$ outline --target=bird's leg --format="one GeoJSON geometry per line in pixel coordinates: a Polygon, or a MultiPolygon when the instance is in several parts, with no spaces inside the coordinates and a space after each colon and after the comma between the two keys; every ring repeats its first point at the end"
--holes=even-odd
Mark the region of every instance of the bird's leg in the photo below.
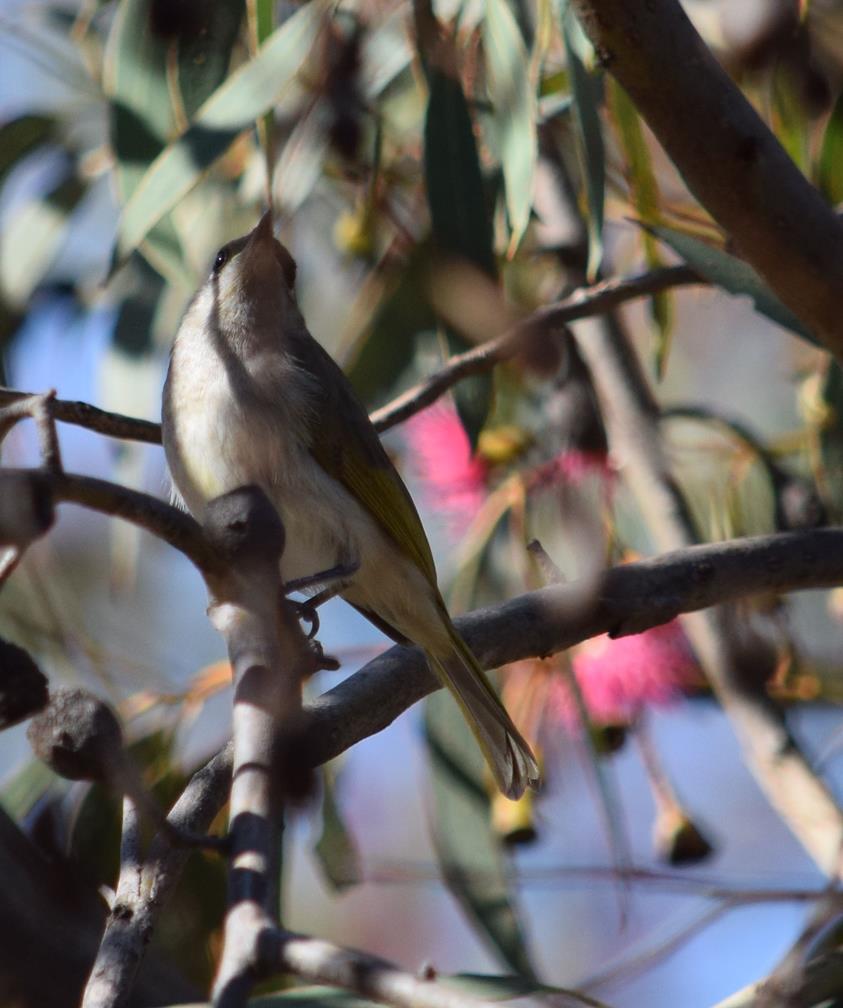
{"type": "Polygon", "coordinates": [[[327,582],[338,582],[323,589],[310,598],[303,601],[288,600],[295,609],[299,619],[307,622],[310,628],[307,634],[308,639],[312,640],[318,632],[320,626],[317,608],[341,592],[347,581],[359,568],[359,561],[347,564],[339,564],[325,571],[286,582],[283,587],[284,596],[297,591],[302,591],[327,582]]]}

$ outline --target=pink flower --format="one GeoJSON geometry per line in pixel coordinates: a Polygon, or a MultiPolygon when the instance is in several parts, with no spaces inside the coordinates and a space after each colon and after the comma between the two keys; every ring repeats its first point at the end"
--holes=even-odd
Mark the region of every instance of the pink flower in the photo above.
{"type": "Polygon", "coordinates": [[[569,449],[559,454],[549,461],[536,467],[530,475],[529,485],[532,490],[558,485],[561,481],[575,487],[582,485],[589,477],[598,477],[611,487],[616,472],[611,466],[608,456],[604,453],[569,449]]]}
{"type": "MultiPolygon", "coordinates": [[[[646,705],[664,706],[676,701],[684,689],[701,681],[699,667],[679,621],[675,620],[637,634],[614,639],[604,635],[589,640],[579,647],[572,659],[572,667],[590,715],[598,723],[629,723],[646,705]]],[[[567,725],[572,726],[578,723],[577,707],[563,678],[555,676],[549,700],[550,706],[567,725]]]]}
{"type": "Polygon", "coordinates": [[[456,534],[462,532],[474,517],[485,500],[488,463],[472,454],[470,442],[453,405],[441,400],[409,419],[406,425],[407,438],[418,474],[422,482],[425,495],[430,506],[447,514],[451,531],[456,534]]]}

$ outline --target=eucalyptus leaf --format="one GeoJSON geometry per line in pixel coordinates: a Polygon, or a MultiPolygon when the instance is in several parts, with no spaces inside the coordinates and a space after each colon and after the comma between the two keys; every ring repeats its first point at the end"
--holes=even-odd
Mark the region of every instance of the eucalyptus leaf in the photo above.
{"type": "MultiPolygon", "coordinates": [[[[163,40],[154,33],[149,0],[123,0],[117,7],[105,47],[103,73],[103,87],[107,97],[133,114],[133,120],[147,138],[153,138],[160,145],[166,143],[176,131],[176,119],[167,82],[167,47],[163,40]]],[[[120,140],[132,141],[131,132],[125,131],[111,138],[119,164],[125,155],[120,140]]]]}
{"type": "MultiPolygon", "coordinates": [[[[434,243],[440,253],[472,263],[492,279],[497,279],[492,227],[470,111],[460,81],[438,67],[431,67],[429,82],[430,90],[424,128],[424,167],[434,243]]],[[[471,382],[460,382],[455,394],[457,408],[473,448],[488,415],[492,396],[491,376],[481,375],[471,382]]],[[[451,354],[466,349],[468,344],[457,334],[448,330],[448,343],[451,354]]]]}
{"type": "Polygon", "coordinates": [[[322,829],[314,850],[326,878],[332,887],[339,892],[359,883],[362,879],[359,851],[353,837],[348,830],[343,820],[336,793],[336,774],[333,766],[323,767],[322,782],[322,829]]]}
{"type": "Polygon", "coordinates": [[[302,7],[271,35],[254,58],[233,72],[199,109],[192,123],[181,137],[162,151],[149,168],[125,207],[118,229],[117,258],[122,260],[140,244],[153,226],[200,180],[203,174],[228,148],[237,137],[273,106],[293,80],[315,39],[324,15],[323,4],[312,2],[302,7]]]}
{"type": "MultiPolygon", "coordinates": [[[[651,225],[657,223],[660,215],[660,193],[640,117],[633,103],[621,86],[613,78],[608,85],[609,105],[625,157],[631,202],[640,218],[651,225]]],[[[660,292],[649,299],[651,316],[656,325],[657,334],[653,355],[655,372],[659,379],[663,378],[669,353],[673,316],[670,292],[660,292]]],[[[644,231],[644,250],[647,264],[652,270],[664,265],[653,233],[644,231]]]]}
{"type": "Polygon", "coordinates": [[[843,203],[843,92],[836,102],[825,128],[819,158],[819,185],[823,193],[832,204],[843,203]]]}
{"type": "Polygon", "coordinates": [[[433,833],[434,843],[445,883],[501,961],[520,976],[535,977],[507,876],[507,865],[500,843],[491,826],[489,797],[485,785],[485,766],[479,749],[453,697],[440,690],[425,701],[425,732],[431,766],[433,790],[433,833]]]}
{"type": "Polygon", "coordinates": [[[759,312],[777,324],[786,328],[815,346],[821,345],[801,322],[776,296],[752,267],[742,260],[722,250],[680,231],[663,226],[642,226],[657,237],[671,248],[704,278],[732,294],[749,296],[759,312]]]}
{"type": "Polygon", "coordinates": [[[821,470],[817,475],[819,484],[825,491],[826,503],[834,520],[840,522],[843,518],[843,371],[835,360],[831,359],[822,385],[821,400],[825,409],[825,421],[820,425],[818,439],[821,470]]]}
{"type": "MultiPolygon", "coordinates": [[[[226,78],[234,45],[244,16],[245,0],[215,0],[193,5],[199,21],[178,40],[178,79],[181,99],[187,119],[191,119],[201,105],[226,78]]],[[[272,23],[270,3],[269,20],[270,32],[272,23]]],[[[261,0],[260,6],[267,6],[266,0],[261,0]]]]}
{"type": "Polygon", "coordinates": [[[605,191],[605,155],[599,111],[600,97],[600,84],[586,69],[581,52],[589,44],[570,5],[566,1],[562,15],[562,26],[573,100],[573,109],[579,153],[585,179],[588,207],[589,252],[587,270],[589,281],[597,278],[603,256],[603,234],[605,191]]]}
{"type": "Polygon", "coordinates": [[[42,115],[24,115],[12,119],[0,126],[0,187],[4,183],[8,174],[29,154],[52,139],[55,129],[55,122],[51,117],[42,115]]]}
{"type": "Polygon", "coordinates": [[[538,146],[536,129],[537,103],[530,76],[529,56],[516,20],[506,0],[487,0],[483,25],[483,37],[487,69],[489,95],[493,106],[492,129],[495,136],[504,177],[507,212],[512,233],[510,251],[517,247],[529,223],[538,146]]]}

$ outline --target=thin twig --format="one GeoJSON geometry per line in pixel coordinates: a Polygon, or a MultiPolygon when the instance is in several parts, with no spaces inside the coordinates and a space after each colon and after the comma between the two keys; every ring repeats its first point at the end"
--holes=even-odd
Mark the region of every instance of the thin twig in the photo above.
{"type": "Polygon", "coordinates": [[[628,278],[608,280],[576,291],[563,300],[537,310],[500,336],[452,358],[440,370],[372,414],[370,418],[378,431],[382,432],[402,422],[432,403],[463,378],[487,371],[497,364],[514,356],[523,345],[525,340],[537,331],[564,326],[576,320],[601,314],[629,300],[654,294],[681,285],[706,283],[689,266],[672,266],[645,272],[628,278]]]}
{"type": "Polygon", "coordinates": [[[392,964],[377,957],[318,939],[276,929],[261,936],[261,962],[264,969],[292,974],[312,984],[324,984],[352,991],[361,997],[399,1008],[491,1008],[491,1004],[434,981],[420,978],[400,970],[392,964]]]}
{"type": "MultiPolygon", "coordinates": [[[[76,425],[111,437],[153,444],[161,444],[160,424],[102,410],[84,402],[54,399],[52,409],[53,417],[59,421],[76,425]]],[[[5,407],[35,396],[30,393],[23,392],[0,386],[0,407],[5,407]]]]}
{"type": "MultiPolygon", "coordinates": [[[[377,430],[384,431],[398,424],[433,402],[462,378],[486,371],[517,353],[525,338],[540,329],[562,326],[577,319],[600,314],[629,300],[654,294],[673,287],[707,282],[687,266],[682,265],[656,269],[625,278],[610,280],[579,289],[563,300],[535,311],[501,336],[453,358],[439,371],[372,414],[371,419],[377,430]]],[[[161,444],[160,424],[105,411],[83,402],[54,399],[51,408],[53,417],[57,420],[86,428],[111,437],[152,444],[161,444]]],[[[0,387],[0,407],[16,404],[22,400],[36,398],[29,393],[0,387]]]]}

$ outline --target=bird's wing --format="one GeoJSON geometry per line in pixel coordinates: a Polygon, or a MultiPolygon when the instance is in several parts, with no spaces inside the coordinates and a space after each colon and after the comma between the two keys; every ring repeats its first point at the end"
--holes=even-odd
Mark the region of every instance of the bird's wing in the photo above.
{"type": "Polygon", "coordinates": [[[342,371],[317,341],[306,332],[294,345],[294,355],[306,370],[317,377],[322,399],[318,415],[315,419],[310,450],[315,460],[332,477],[342,484],[389,536],[396,545],[424,574],[432,586],[436,588],[435,566],[426,535],[411,496],[382,446],[376,431],[342,371]]]}

